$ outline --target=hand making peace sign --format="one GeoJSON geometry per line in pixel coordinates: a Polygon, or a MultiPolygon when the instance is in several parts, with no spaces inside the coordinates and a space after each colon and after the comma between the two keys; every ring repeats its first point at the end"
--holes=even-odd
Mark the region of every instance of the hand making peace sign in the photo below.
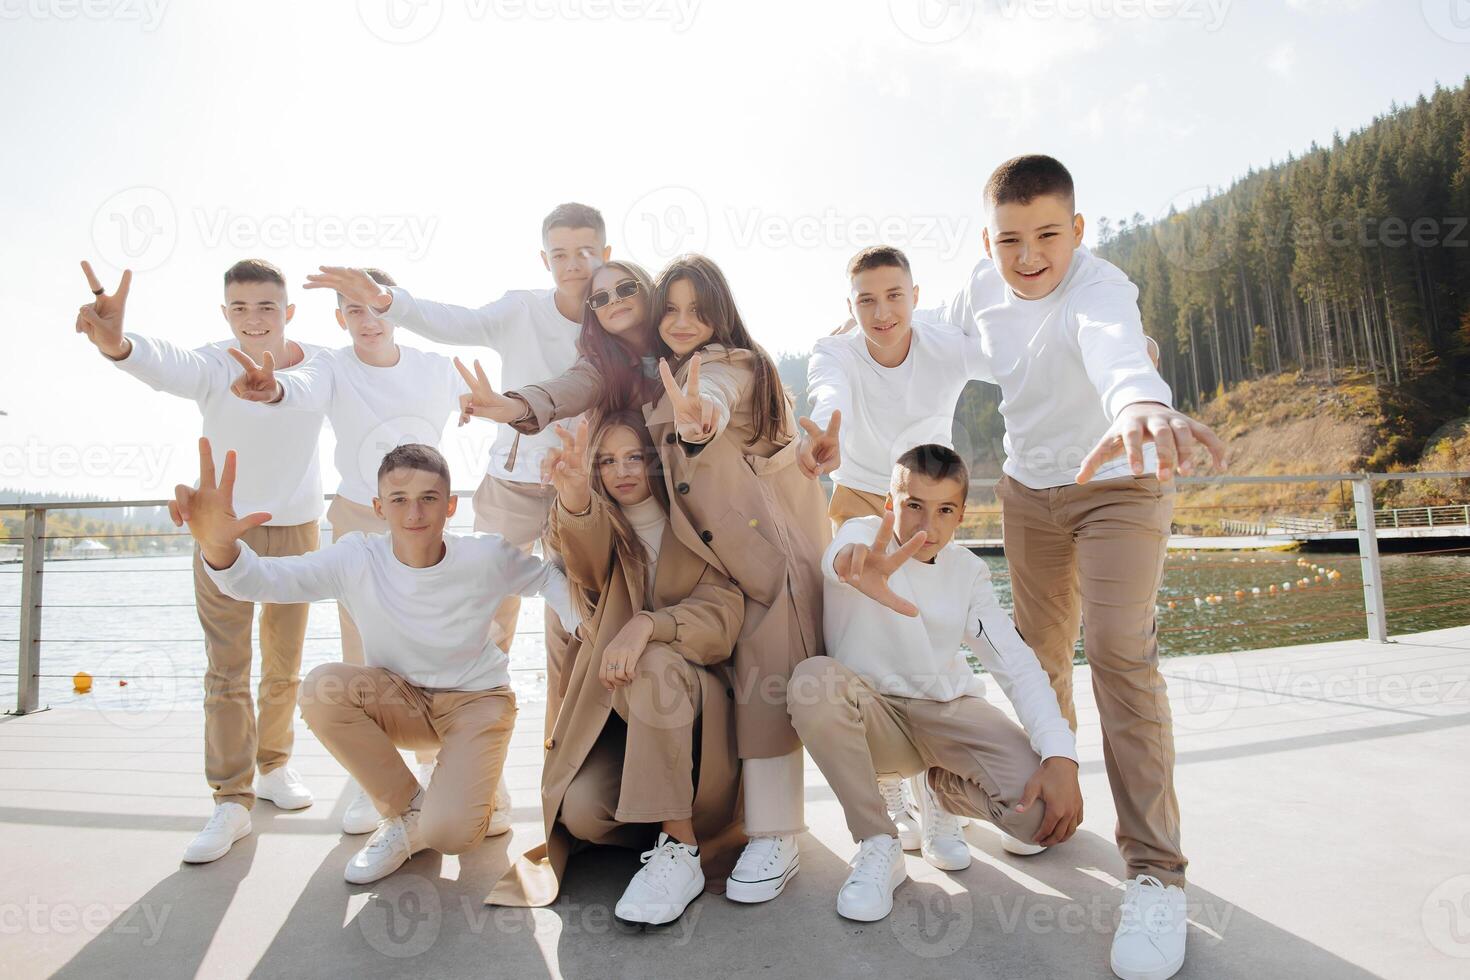
{"type": "Polygon", "coordinates": [[[922,547],[926,539],[926,532],[918,531],[897,549],[889,554],[886,549],[893,537],[894,513],[886,510],[872,545],[850,544],[840,550],[834,560],[834,569],[840,581],[852,586],[876,601],[906,616],[914,617],[918,615],[917,606],[893,593],[888,583],[889,577],[922,547]]]}
{"type": "Polygon", "coordinates": [[[525,413],[527,405],[518,398],[497,393],[477,359],[473,362],[474,370],[473,376],[459,358],[455,357],[453,363],[470,390],[469,394],[460,396],[461,412],[459,424],[463,426],[472,416],[506,424],[516,421],[525,413]]]}
{"type": "Polygon", "coordinates": [[[88,262],[83,259],[81,266],[95,300],[80,307],[75,326],[76,332],[84,334],[105,355],[115,360],[124,359],[131,351],[131,343],[123,334],[124,312],[132,277],[131,270],[124,270],[115,293],[108,295],[88,262]]]}
{"type": "Polygon", "coordinates": [[[170,516],[177,527],[187,525],[191,534],[199,544],[203,558],[214,568],[229,567],[238,553],[236,542],[245,532],[270,520],[270,513],[258,512],[239,517],[234,511],[233,492],[236,476],[236,452],[228,451],[217,483],[211,445],[206,437],[199,440],[200,472],[198,489],[181,484],[175,487],[175,500],[168,504],[170,516]]]}
{"type": "Polygon", "coordinates": [[[562,447],[549,450],[542,460],[541,483],[554,485],[563,508],[574,515],[587,511],[591,501],[591,492],[587,462],[588,424],[584,418],[578,423],[574,435],[559,424],[554,428],[562,447]]]}
{"type": "Polygon", "coordinates": [[[237,348],[230,348],[228,352],[244,369],[243,373],[232,382],[230,390],[236,396],[249,401],[265,403],[274,403],[284,398],[284,389],[274,377],[275,362],[272,353],[266,350],[263,355],[263,363],[257,363],[247,354],[237,348]]]}
{"type": "Polygon", "coordinates": [[[835,410],[825,430],[816,425],[810,418],[800,418],[799,423],[805,434],[801,437],[798,455],[798,466],[803,475],[810,479],[815,479],[836,469],[840,464],[840,453],[839,432],[841,417],[841,410],[835,410]]]}
{"type": "Polygon", "coordinates": [[[690,358],[688,375],[684,392],[680,390],[666,359],[660,358],[659,371],[666,393],[674,409],[674,421],[679,438],[688,443],[701,444],[708,441],[714,431],[715,403],[701,394],[699,384],[701,355],[697,353],[690,358]]]}

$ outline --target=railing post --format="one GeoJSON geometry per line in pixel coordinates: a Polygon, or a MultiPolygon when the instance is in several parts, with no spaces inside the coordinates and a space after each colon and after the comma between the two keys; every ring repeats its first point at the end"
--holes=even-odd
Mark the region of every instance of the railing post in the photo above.
{"type": "Polygon", "coordinates": [[[1387,626],[1373,502],[1372,483],[1365,472],[1352,480],[1354,501],[1358,527],[1358,540],[1367,624],[1368,639],[1379,642],[1388,642],[1387,626]]]}
{"type": "Polygon", "coordinates": [[[15,714],[22,715],[39,710],[39,667],[42,612],[42,593],[45,552],[45,534],[46,512],[41,506],[25,509],[20,613],[17,698],[15,714]]]}

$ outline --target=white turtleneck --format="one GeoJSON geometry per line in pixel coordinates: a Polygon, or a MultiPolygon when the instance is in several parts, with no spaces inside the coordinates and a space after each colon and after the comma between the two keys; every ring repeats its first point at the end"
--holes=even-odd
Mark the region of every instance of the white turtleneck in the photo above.
{"type": "Polygon", "coordinates": [[[644,546],[648,559],[646,574],[646,591],[651,596],[662,538],[668,523],[667,514],[656,498],[651,495],[639,503],[630,505],[619,505],[622,512],[644,546]]]}

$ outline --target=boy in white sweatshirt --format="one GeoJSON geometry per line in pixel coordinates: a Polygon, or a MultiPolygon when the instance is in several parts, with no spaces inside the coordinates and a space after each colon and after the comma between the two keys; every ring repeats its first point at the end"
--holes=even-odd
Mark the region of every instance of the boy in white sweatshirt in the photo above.
{"type": "MultiPolygon", "coordinates": [[[[266,261],[251,259],[236,263],[225,272],[223,313],[234,338],[188,350],[167,342],[122,330],[132,273],[126,270],[115,293],[108,295],[87,262],[81,263],[95,301],[80,308],[75,327],[119,368],[154,388],[195,402],[202,416],[204,436],[247,461],[250,473],[238,486],[242,505],[273,514],[270,520],[245,532],[245,540],[262,555],[298,555],[318,548],[322,496],[317,447],[322,417],[321,411],[288,417],[232,396],[230,387],[239,369],[227,352],[237,345],[255,359],[282,369],[282,378],[312,359],[321,348],[287,339],[285,330],[294,313],[281,271],[266,261]]],[[[252,626],[256,604],[224,595],[207,575],[196,548],[193,579],[197,612],[205,637],[205,773],[214,793],[215,813],[184,851],[185,862],[212,862],[227,853],[234,840],[230,828],[241,822],[230,814],[247,814],[258,796],[286,810],[310,806],[312,796],[290,765],[301,659],[309,609],[304,603],[264,603],[260,617],[261,677],[257,705],[251,700],[252,626]]]]}
{"type": "Polygon", "coordinates": [[[892,470],[891,509],[882,516],[857,517],[843,524],[823,557],[826,656],[807,659],[795,668],[788,691],[788,709],[802,740],[838,798],[859,851],[837,901],[839,915],[872,922],[890,914],[894,889],[906,878],[898,831],[873,780],[873,773],[925,774],[918,791],[924,812],[925,852],[934,851],[939,866],[957,870],[969,866],[969,850],[951,813],[990,820],[1015,837],[1044,846],[1070,839],[1082,817],[1075,739],[1057,705],[1044,671],[997,601],[985,562],[952,540],[964,514],[969,478],[965,463],[949,447],[925,444],[903,453],[892,470]],[[1020,727],[984,698],[984,685],[959,650],[966,643],[1016,708],[1020,727]]]}
{"type": "MultiPolygon", "coordinates": [[[[458,503],[450,490],[448,465],[433,447],[411,444],[392,449],[381,462],[374,508],[389,525],[389,535],[350,534],[315,553],[289,558],[260,558],[241,537],[270,516],[259,512],[238,517],[233,504],[236,458],[228,453],[217,483],[209,441],[201,439],[199,487],[178,486],[170,514],[195,537],[209,575],[225,593],[251,601],[306,602],[332,597],[347,607],[363,632],[365,665],[326,663],[308,673],[302,696],[303,716],[325,746],[372,797],[383,817],[378,829],[347,865],[345,879],[358,885],[384,878],[422,848],[461,853],[485,836],[516,713],[506,654],[492,638],[493,611],[505,595],[544,594],[574,626],[563,574],[492,534],[455,535],[444,530],[458,503]],[[398,748],[438,750],[438,762],[430,786],[423,788],[398,754],[398,748]]],[[[249,833],[248,815],[241,811],[236,833],[249,833]]]]}
{"type": "Polygon", "coordinates": [[[1117,837],[1129,878],[1112,953],[1112,968],[1119,977],[1163,980],[1178,971],[1185,957],[1185,867],[1173,780],[1174,752],[1169,702],[1158,666],[1155,608],[1172,516],[1171,478],[1192,472],[1194,451],[1202,442],[1222,466],[1224,447],[1209,428],[1171,408],[1171,393],[1149,357],[1137,302],[1138,290],[1121,271],[1083,247],[1084,218],[1077,212],[1073,179],[1060,161],[1033,154],[1008,161],[991,174],[985,189],[985,258],[946,311],[948,323],[977,335],[984,360],[983,376],[1001,387],[1006,459],[997,494],[1002,504],[1005,550],[1012,574],[1016,623],[1050,676],[1059,703],[1073,728],[1072,659],[1080,621],[1102,728],[1106,766],[1118,814],[1117,837]]]}
{"type": "MultiPolygon", "coordinates": [[[[541,260],[554,279],[554,289],[511,290],[487,305],[471,308],[421,299],[399,286],[384,287],[358,268],[323,267],[321,274],[308,276],[307,288],[330,288],[384,320],[446,345],[491,347],[501,358],[501,390],[518,388],[557,377],[574,364],[588,286],[593,274],[610,255],[603,218],[597,209],[577,203],[561,204],[543,219],[541,260]]],[[[528,551],[545,532],[555,491],[539,482],[541,462],[548,451],[560,445],[551,426],[536,436],[520,436],[508,425],[499,427],[483,480],[473,499],[475,530],[497,533],[528,551]]],[[[516,628],[520,597],[508,596],[497,617],[503,649],[509,650],[516,628]]],[[[559,662],[567,638],[552,614],[546,621],[548,657],[559,662]]]]}

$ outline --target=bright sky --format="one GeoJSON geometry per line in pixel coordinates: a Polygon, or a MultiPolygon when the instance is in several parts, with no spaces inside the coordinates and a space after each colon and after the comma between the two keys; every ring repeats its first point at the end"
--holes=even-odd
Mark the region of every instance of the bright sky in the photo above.
{"type": "MultiPolygon", "coordinates": [[[[151,391],[107,364],[72,328],[77,306],[90,299],[76,262],[89,257],[110,286],[125,263],[136,270],[127,328],[192,346],[230,336],[219,311],[221,271],[238,258],[261,255],[283,267],[294,287],[319,263],[381,265],[420,296],[479,306],[509,289],[550,285],[538,257],[540,217],[560,200],[581,200],[603,209],[614,251],[656,268],[677,250],[704,250],[724,267],[755,336],[772,351],[802,351],[844,316],[844,260],[879,239],[906,248],[931,303],[959,287],[979,252],[978,191],[992,167],[1018,152],[1052,152],[1073,169],[1086,216],[1156,215],[1256,167],[1352,128],[1440,83],[1458,85],[1470,60],[1470,3],[1460,0],[828,0],[382,0],[197,4],[163,0],[0,0],[0,130],[7,138],[0,164],[0,262],[10,353],[0,366],[0,486],[154,499],[196,474],[194,405],[151,391]]],[[[292,289],[297,314],[288,335],[338,346],[330,294],[292,289]]],[[[445,441],[457,487],[474,487],[492,431],[479,421],[445,441]]],[[[336,487],[329,450],[322,455],[327,489],[336,487]]]]}

